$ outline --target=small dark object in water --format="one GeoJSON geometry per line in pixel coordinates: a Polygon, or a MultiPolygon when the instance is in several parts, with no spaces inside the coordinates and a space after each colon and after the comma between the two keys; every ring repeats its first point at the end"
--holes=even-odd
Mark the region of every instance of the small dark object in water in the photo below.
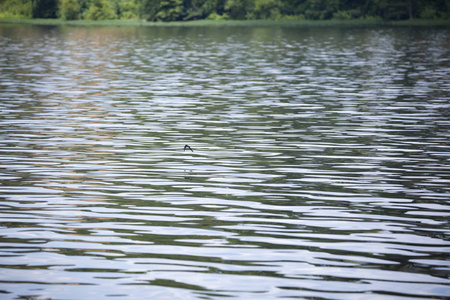
{"type": "Polygon", "coordinates": [[[193,152],[194,152],[189,145],[186,144],[184,147],[184,151],[186,151],[187,148],[193,152]]]}

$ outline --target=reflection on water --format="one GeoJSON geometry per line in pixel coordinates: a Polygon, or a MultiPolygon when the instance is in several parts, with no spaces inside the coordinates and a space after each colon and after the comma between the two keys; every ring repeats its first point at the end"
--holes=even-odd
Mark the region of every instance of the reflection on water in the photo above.
{"type": "Polygon", "coordinates": [[[41,27],[1,25],[0,88],[0,283],[1,298],[101,299],[106,298],[141,299],[143,294],[152,299],[218,299],[224,297],[247,299],[304,298],[339,299],[442,299],[450,295],[449,197],[450,193],[449,139],[450,35],[446,28],[250,27],[235,28],[41,27]],[[195,152],[182,150],[187,143],[195,152]]]}

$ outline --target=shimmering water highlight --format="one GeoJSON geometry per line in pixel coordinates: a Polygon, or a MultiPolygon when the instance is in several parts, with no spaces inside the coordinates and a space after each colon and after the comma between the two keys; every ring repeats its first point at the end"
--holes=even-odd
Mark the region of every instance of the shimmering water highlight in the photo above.
{"type": "Polygon", "coordinates": [[[1,24],[0,29],[0,221],[0,299],[213,299],[232,298],[241,299],[444,299],[450,296],[449,270],[450,126],[450,35],[447,28],[435,27],[231,27],[43,27],[1,24]],[[195,152],[182,150],[187,143],[195,152]]]}

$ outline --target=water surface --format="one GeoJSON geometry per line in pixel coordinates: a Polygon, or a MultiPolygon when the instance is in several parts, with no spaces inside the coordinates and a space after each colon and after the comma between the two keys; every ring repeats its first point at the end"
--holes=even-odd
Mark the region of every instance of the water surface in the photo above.
{"type": "Polygon", "coordinates": [[[450,296],[450,225],[450,130],[450,33],[446,27],[84,27],[4,25],[0,25],[0,299],[244,299],[443,299],[450,296]],[[195,152],[182,150],[187,143],[195,152]]]}

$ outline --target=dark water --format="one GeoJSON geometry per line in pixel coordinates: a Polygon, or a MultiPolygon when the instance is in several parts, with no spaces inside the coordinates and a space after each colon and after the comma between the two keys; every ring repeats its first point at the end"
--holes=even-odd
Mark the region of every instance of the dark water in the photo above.
{"type": "Polygon", "coordinates": [[[2,24],[0,30],[0,299],[365,299],[442,299],[450,297],[450,204],[450,29],[430,27],[196,27],[150,28],[126,27],[44,27],[2,24]],[[187,143],[195,152],[182,150],[187,143]]]}

